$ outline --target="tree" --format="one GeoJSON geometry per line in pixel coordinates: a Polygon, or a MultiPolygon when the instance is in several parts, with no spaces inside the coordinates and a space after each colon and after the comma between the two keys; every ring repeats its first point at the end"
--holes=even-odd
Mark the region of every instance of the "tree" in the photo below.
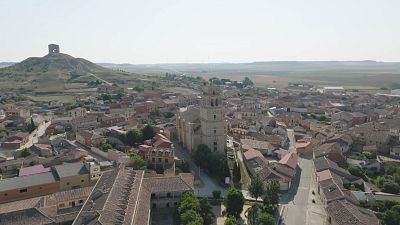
{"type": "Polygon", "coordinates": [[[35,124],[32,117],[31,116],[30,122],[27,126],[27,129],[29,133],[33,132],[36,128],[35,124]]]}
{"type": "Polygon", "coordinates": [[[251,179],[251,182],[249,188],[250,195],[257,200],[260,197],[264,194],[264,185],[262,181],[258,175],[251,179]]]}
{"type": "Polygon", "coordinates": [[[366,179],[365,172],[361,167],[354,165],[352,166],[350,166],[348,170],[349,170],[349,171],[352,175],[357,176],[364,179],[365,181],[366,179]]]}
{"type": "Polygon", "coordinates": [[[236,183],[240,182],[241,178],[240,168],[239,167],[237,161],[235,164],[234,162],[233,171],[233,182],[236,183]]]}
{"type": "Polygon", "coordinates": [[[210,167],[211,163],[212,165],[211,161],[213,160],[213,155],[211,151],[207,145],[201,144],[197,147],[197,149],[194,153],[193,157],[196,164],[198,165],[204,170],[209,172],[213,170],[210,167]]]}
{"type": "Polygon", "coordinates": [[[257,225],[275,225],[275,221],[272,215],[268,213],[264,212],[265,213],[261,213],[261,214],[257,220],[257,225]]]}
{"type": "MultiPolygon", "coordinates": [[[[178,210],[180,220],[181,224],[186,225],[203,225],[203,219],[199,213],[202,209],[200,205],[200,203],[196,196],[192,192],[188,192],[183,195],[181,202],[179,203],[178,210]]],[[[203,205],[203,210],[206,211],[206,207],[207,206],[203,205]]]]}
{"type": "Polygon", "coordinates": [[[189,163],[185,160],[181,160],[176,166],[178,170],[179,169],[184,173],[189,173],[190,171],[190,167],[189,163]]]}
{"type": "Polygon", "coordinates": [[[146,169],[147,167],[147,163],[142,157],[135,153],[130,153],[129,155],[133,169],[140,170],[146,169]]]}
{"type": "Polygon", "coordinates": [[[382,188],[382,191],[388,193],[395,194],[399,193],[400,189],[400,186],[396,183],[392,181],[391,181],[384,183],[384,184],[382,188]]]}
{"type": "Polygon", "coordinates": [[[237,225],[237,221],[235,217],[231,216],[228,216],[224,223],[224,225],[237,225]]]}
{"type": "Polygon", "coordinates": [[[256,203],[250,208],[248,212],[247,219],[249,225],[258,225],[258,220],[261,210],[260,206],[256,203]]]}
{"type": "Polygon", "coordinates": [[[190,223],[199,224],[203,224],[203,220],[199,214],[200,213],[198,213],[192,209],[186,211],[181,214],[180,215],[180,221],[182,225],[186,225],[190,223]]]}
{"type": "Polygon", "coordinates": [[[162,115],[160,110],[159,109],[155,109],[155,110],[150,112],[150,116],[155,117],[161,117],[161,115],[162,115]]]}
{"type": "Polygon", "coordinates": [[[190,192],[186,192],[183,196],[178,208],[178,212],[181,214],[186,211],[190,210],[191,209],[195,210],[196,212],[200,211],[200,204],[194,193],[190,192]]]}
{"type": "Polygon", "coordinates": [[[101,150],[106,151],[107,151],[113,147],[110,143],[100,143],[102,144],[98,144],[100,145],[98,146],[101,150]]]}
{"type": "Polygon", "coordinates": [[[217,190],[214,190],[212,193],[214,199],[220,199],[221,197],[221,191],[217,190]]]}
{"type": "Polygon", "coordinates": [[[142,128],[143,140],[148,140],[153,138],[155,134],[154,129],[151,125],[147,124],[149,125],[146,125],[146,126],[142,128]]]}
{"type": "Polygon", "coordinates": [[[397,206],[393,206],[390,210],[386,211],[383,217],[383,219],[386,225],[398,225],[400,220],[400,205],[395,205],[397,206]]]}
{"type": "Polygon", "coordinates": [[[132,145],[136,144],[137,143],[141,143],[143,140],[143,135],[141,130],[136,129],[132,129],[127,132],[126,137],[127,144],[132,145]]]}
{"type": "Polygon", "coordinates": [[[203,220],[203,225],[209,225],[213,224],[215,219],[215,215],[213,213],[211,209],[212,209],[210,205],[207,200],[203,199],[201,199],[200,202],[200,214],[203,220]]]}
{"type": "Polygon", "coordinates": [[[273,181],[267,184],[265,189],[266,195],[264,199],[264,204],[268,206],[270,206],[274,209],[276,209],[276,208],[279,203],[279,196],[280,186],[278,182],[277,181],[273,181]]]}
{"type": "Polygon", "coordinates": [[[245,77],[242,83],[243,83],[244,86],[253,86],[254,83],[247,77],[245,77]]]}
{"type": "Polygon", "coordinates": [[[30,153],[29,149],[25,148],[21,150],[20,156],[24,158],[32,154],[30,153]]]}
{"type": "Polygon", "coordinates": [[[225,199],[224,204],[226,208],[227,215],[230,215],[236,217],[234,218],[239,218],[241,213],[243,210],[244,203],[244,199],[243,195],[241,191],[235,188],[230,188],[225,199]]]}

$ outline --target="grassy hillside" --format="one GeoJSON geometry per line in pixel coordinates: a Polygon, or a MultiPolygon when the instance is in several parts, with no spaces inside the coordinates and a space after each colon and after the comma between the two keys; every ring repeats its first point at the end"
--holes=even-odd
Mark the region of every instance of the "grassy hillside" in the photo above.
{"type": "Polygon", "coordinates": [[[91,80],[102,79],[109,82],[116,83],[124,80],[135,79],[135,77],[130,73],[118,71],[102,67],[82,58],[75,58],[69,55],[60,53],[54,53],[41,57],[31,57],[19,63],[6,67],[0,69],[0,89],[5,90],[18,91],[24,93],[36,92],[49,93],[61,92],[72,87],[84,87],[84,84],[91,80]]]}

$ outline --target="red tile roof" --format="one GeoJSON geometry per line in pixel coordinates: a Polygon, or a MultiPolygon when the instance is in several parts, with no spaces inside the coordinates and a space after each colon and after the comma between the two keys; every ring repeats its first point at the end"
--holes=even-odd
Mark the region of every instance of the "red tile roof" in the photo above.
{"type": "Polygon", "coordinates": [[[256,150],[252,148],[247,148],[247,152],[246,150],[243,154],[246,161],[253,159],[258,157],[263,159],[264,157],[261,152],[256,150]]]}
{"type": "Polygon", "coordinates": [[[289,167],[293,169],[296,169],[297,166],[298,156],[296,153],[290,153],[286,155],[278,162],[280,163],[288,166],[289,167]]]}
{"type": "Polygon", "coordinates": [[[45,167],[41,164],[33,166],[21,168],[19,171],[19,176],[23,176],[35,174],[46,172],[49,172],[50,170],[50,168],[43,168],[45,167]]]}

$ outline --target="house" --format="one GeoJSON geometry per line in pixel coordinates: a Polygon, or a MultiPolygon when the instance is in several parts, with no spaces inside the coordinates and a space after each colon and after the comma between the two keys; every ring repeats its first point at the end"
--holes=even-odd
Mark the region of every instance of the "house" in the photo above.
{"type": "Polygon", "coordinates": [[[6,119],[12,119],[21,118],[25,118],[25,119],[30,117],[30,110],[26,109],[22,107],[12,107],[5,110],[6,119]]]}
{"type": "Polygon", "coordinates": [[[51,171],[51,168],[48,167],[46,168],[41,164],[37,165],[35,165],[33,166],[20,168],[19,172],[19,176],[25,176],[35,174],[49,172],[51,171]]]}
{"type": "Polygon", "coordinates": [[[341,164],[346,162],[346,158],[344,157],[339,143],[333,142],[335,143],[326,143],[319,146],[315,149],[314,148],[313,157],[314,159],[325,156],[329,159],[337,163],[341,164]]]}
{"type": "Polygon", "coordinates": [[[0,208],[0,221],[4,224],[10,225],[33,224],[71,224],[79,212],[80,208],[79,206],[83,205],[91,191],[91,187],[87,187],[85,188],[76,189],[63,192],[59,192],[40,197],[36,197],[22,200],[5,203],[2,204],[0,208]]]}
{"type": "Polygon", "coordinates": [[[154,136],[152,140],[145,141],[145,144],[139,146],[139,153],[149,164],[153,165],[155,169],[161,168],[165,171],[166,169],[169,172],[174,172],[174,162],[175,154],[174,147],[171,141],[163,135],[158,133],[154,136]]]}
{"type": "Polygon", "coordinates": [[[318,188],[317,190],[325,207],[332,201],[345,199],[349,201],[354,204],[358,204],[358,201],[352,193],[343,186],[343,182],[340,176],[336,174],[329,170],[325,170],[325,171],[318,172],[317,175],[318,188]]]}
{"type": "Polygon", "coordinates": [[[104,172],[90,194],[88,200],[86,200],[81,210],[72,224],[74,225],[89,224],[115,224],[138,225],[145,225],[150,224],[153,209],[162,208],[171,208],[173,209],[177,207],[184,193],[193,191],[194,178],[192,174],[180,174],[176,176],[144,178],[144,171],[137,171],[126,168],[112,168],[114,169],[104,172]]]}
{"type": "Polygon", "coordinates": [[[380,223],[379,219],[375,215],[371,210],[365,209],[353,204],[347,200],[344,199],[340,200],[336,200],[329,203],[326,208],[327,216],[327,224],[332,225],[347,225],[351,224],[356,225],[379,225],[380,223]]]}
{"type": "Polygon", "coordinates": [[[240,141],[243,149],[243,146],[245,146],[244,149],[245,148],[249,147],[259,151],[263,154],[266,155],[271,155],[273,154],[273,150],[277,149],[276,148],[268,142],[249,139],[241,139],[240,141]]]}
{"type": "Polygon", "coordinates": [[[59,186],[59,182],[57,182],[57,175],[52,171],[40,173],[24,176],[22,176],[0,180],[0,203],[18,200],[40,196],[49,194],[57,192],[60,190],[59,186]]]}
{"type": "Polygon", "coordinates": [[[76,134],[76,141],[83,145],[90,147],[94,146],[98,146],[99,144],[106,143],[107,139],[106,137],[99,135],[92,131],[84,130],[80,131],[79,130],[76,134]]]}
{"type": "Polygon", "coordinates": [[[101,174],[99,166],[92,163],[83,163],[80,162],[76,163],[72,163],[54,166],[54,171],[56,172],[57,178],[59,181],[59,187],[61,191],[69,190],[79,188],[86,187],[93,183],[99,178],[101,174]]]}
{"type": "Polygon", "coordinates": [[[4,148],[9,149],[18,149],[25,145],[29,140],[30,135],[28,134],[30,133],[22,132],[18,132],[17,134],[7,137],[5,141],[3,142],[1,146],[4,148]]]}
{"type": "Polygon", "coordinates": [[[92,185],[101,175],[100,167],[92,163],[83,163],[79,162],[77,163],[73,163],[55,166],[50,169],[47,173],[43,171],[47,168],[36,167],[23,170],[22,176],[0,180],[0,203],[36,197],[46,195],[57,192],[62,191],[85,187],[92,185]]]}
{"type": "Polygon", "coordinates": [[[302,142],[296,142],[295,146],[296,148],[296,152],[301,155],[304,155],[312,153],[312,146],[310,141],[306,141],[302,142]]]}
{"type": "Polygon", "coordinates": [[[400,146],[395,146],[390,149],[390,154],[391,156],[396,158],[400,158],[400,146]]]}
{"type": "Polygon", "coordinates": [[[18,158],[16,159],[11,159],[4,161],[0,163],[0,173],[4,173],[12,171],[14,171],[21,166],[23,160],[22,158],[18,158]]]}
{"type": "Polygon", "coordinates": [[[326,139],[326,143],[333,143],[335,142],[340,144],[340,146],[342,153],[345,153],[349,151],[350,150],[353,143],[353,141],[350,135],[346,134],[337,134],[331,137],[327,140],[326,139]]]}
{"type": "Polygon", "coordinates": [[[87,113],[87,110],[85,108],[79,107],[77,108],[72,109],[67,112],[68,116],[74,119],[77,118],[81,117],[85,117],[87,113]]]}
{"type": "Polygon", "coordinates": [[[102,114],[101,112],[99,115],[95,113],[90,113],[92,114],[88,114],[82,117],[77,117],[72,119],[71,122],[72,128],[74,132],[80,131],[83,130],[92,130],[96,129],[99,125],[99,116],[103,115],[102,114]]]}
{"type": "Polygon", "coordinates": [[[279,160],[283,158],[283,157],[289,153],[289,151],[285,149],[280,148],[275,150],[274,151],[274,156],[276,156],[279,160]]]}
{"type": "Polygon", "coordinates": [[[279,183],[281,192],[282,191],[288,191],[291,185],[292,179],[294,176],[296,171],[289,167],[285,165],[278,163],[270,163],[257,172],[257,174],[265,184],[266,183],[273,181],[277,181],[279,183]]]}
{"type": "Polygon", "coordinates": [[[30,149],[38,155],[44,157],[51,157],[53,154],[53,150],[51,145],[47,144],[33,144],[31,148],[30,149]]]}

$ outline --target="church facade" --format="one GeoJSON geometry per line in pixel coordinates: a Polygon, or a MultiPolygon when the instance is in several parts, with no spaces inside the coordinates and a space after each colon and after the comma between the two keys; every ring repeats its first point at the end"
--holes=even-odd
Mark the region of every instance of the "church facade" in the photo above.
{"type": "Polygon", "coordinates": [[[205,82],[202,86],[202,91],[203,93],[201,97],[199,106],[194,107],[182,108],[178,113],[176,122],[177,132],[177,136],[180,143],[191,153],[196,150],[198,145],[203,144],[207,145],[212,151],[218,154],[225,154],[226,134],[224,117],[222,100],[221,95],[221,87],[205,82]]]}

